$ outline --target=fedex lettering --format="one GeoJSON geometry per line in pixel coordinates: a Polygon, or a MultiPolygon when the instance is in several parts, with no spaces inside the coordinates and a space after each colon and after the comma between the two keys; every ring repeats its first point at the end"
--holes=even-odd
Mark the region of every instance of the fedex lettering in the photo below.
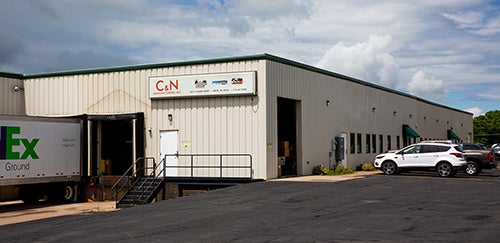
{"type": "Polygon", "coordinates": [[[171,80],[170,80],[168,84],[165,84],[165,81],[161,80],[158,80],[156,83],[156,90],[159,91],[165,91],[174,90],[179,90],[178,85],[178,80],[175,80],[175,82],[171,80]]]}
{"type": "Polygon", "coordinates": [[[25,138],[16,138],[13,136],[21,133],[21,127],[0,126],[0,160],[23,160],[29,157],[33,159],[39,159],[39,157],[35,150],[35,148],[40,139],[38,138],[33,138],[31,141],[25,138]],[[25,151],[21,154],[14,149],[17,147],[24,147],[25,151]]]}

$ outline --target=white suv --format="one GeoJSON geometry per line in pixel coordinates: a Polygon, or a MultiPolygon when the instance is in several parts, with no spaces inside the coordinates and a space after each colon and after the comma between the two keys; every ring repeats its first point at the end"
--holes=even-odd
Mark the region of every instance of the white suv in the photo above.
{"type": "Polygon", "coordinates": [[[413,144],[393,153],[389,153],[377,155],[374,164],[375,168],[382,170],[384,174],[390,175],[400,171],[423,170],[435,170],[439,176],[452,176],[459,170],[463,169],[467,163],[464,158],[463,151],[458,145],[453,144],[430,142],[420,142],[422,143],[413,144]]]}

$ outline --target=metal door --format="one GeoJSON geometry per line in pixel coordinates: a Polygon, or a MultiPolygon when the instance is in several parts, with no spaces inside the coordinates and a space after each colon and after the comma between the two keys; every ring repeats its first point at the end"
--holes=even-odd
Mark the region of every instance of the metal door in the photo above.
{"type": "Polygon", "coordinates": [[[157,176],[178,176],[178,168],[174,168],[170,166],[178,166],[178,158],[175,156],[164,156],[168,155],[178,154],[178,131],[160,131],[160,162],[165,158],[166,159],[165,164],[168,168],[164,168],[164,165],[159,166],[159,170],[156,172],[160,172],[163,169],[165,169],[164,172],[157,176]]]}

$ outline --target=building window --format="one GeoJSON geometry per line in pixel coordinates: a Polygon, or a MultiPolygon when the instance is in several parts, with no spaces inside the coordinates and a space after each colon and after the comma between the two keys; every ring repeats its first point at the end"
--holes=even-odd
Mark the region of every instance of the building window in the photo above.
{"type": "Polygon", "coordinates": [[[372,151],[370,152],[375,153],[376,153],[376,147],[377,149],[376,142],[376,136],[374,133],[372,136],[372,151]]]}
{"type": "Polygon", "coordinates": [[[371,143],[370,142],[371,138],[370,134],[366,134],[366,144],[365,151],[366,153],[370,153],[371,145],[370,147],[371,143]]]}
{"type": "Polygon", "coordinates": [[[402,148],[400,146],[400,136],[396,136],[396,148],[398,149],[402,148]]]}
{"type": "Polygon", "coordinates": [[[354,154],[355,152],[355,133],[350,133],[350,154],[354,154]]]}
{"type": "Polygon", "coordinates": [[[357,147],[357,153],[360,154],[362,153],[362,134],[358,133],[357,136],[357,141],[356,139],[357,147]]]}
{"type": "Polygon", "coordinates": [[[392,149],[391,146],[391,135],[387,135],[387,150],[391,150],[392,149]]]}
{"type": "Polygon", "coordinates": [[[383,135],[379,135],[379,153],[383,153],[383,135]]]}

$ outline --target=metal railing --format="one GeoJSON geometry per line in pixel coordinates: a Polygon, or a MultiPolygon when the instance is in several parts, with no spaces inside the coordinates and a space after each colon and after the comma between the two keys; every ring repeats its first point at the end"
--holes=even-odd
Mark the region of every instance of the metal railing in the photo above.
{"type": "MultiPolygon", "coordinates": [[[[225,179],[223,178],[253,179],[252,156],[249,154],[165,154],[159,164],[155,162],[155,158],[151,157],[144,157],[138,158],[118,180],[114,184],[111,189],[115,191],[115,199],[117,203],[124,198],[127,192],[139,182],[141,177],[151,177],[160,179],[165,177],[192,178],[214,178],[225,179]],[[174,157],[177,159],[180,157],[188,157],[190,162],[186,165],[167,165],[167,158],[174,157]],[[206,164],[206,161],[202,164],[195,163],[195,159],[200,157],[209,158],[218,158],[218,164],[214,165],[206,164]],[[214,169],[218,170],[218,176],[198,176],[197,170],[214,170],[214,169]],[[224,160],[228,158],[244,158],[245,163],[233,164],[229,165],[228,163],[224,164],[224,160]],[[179,169],[189,169],[188,176],[184,175],[167,176],[168,172],[173,171],[178,172],[179,169]],[[245,170],[247,171],[244,176],[228,176],[231,169],[235,172],[235,170],[245,170]],[[148,165],[148,161],[152,161],[152,164],[148,165]],[[124,193],[119,197],[120,192],[124,193]],[[225,170],[227,174],[223,174],[225,170]]],[[[154,185],[155,181],[153,180],[144,180],[139,187],[143,189],[142,194],[137,197],[139,201],[144,197],[147,190],[154,185]]],[[[207,171],[201,171],[206,174],[207,171]]],[[[136,203],[134,197],[134,203],[136,203]]]]}
{"type": "Polygon", "coordinates": [[[162,177],[188,177],[193,178],[202,177],[225,178],[244,178],[253,179],[253,163],[251,154],[177,154],[167,154],[163,156],[162,163],[162,170],[158,174],[159,177],[163,173],[162,177]],[[168,165],[167,162],[169,157],[174,157],[178,159],[186,156],[189,160],[188,164],[183,161],[177,165],[168,165]],[[205,159],[203,163],[195,163],[195,158],[201,158],[213,158],[218,159],[218,163],[208,164],[205,159]],[[233,159],[233,164],[229,164],[228,162],[224,163],[225,159],[228,160],[228,158],[244,158],[244,163],[239,163],[235,164],[233,159]],[[189,169],[189,173],[183,173],[183,175],[168,176],[167,174],[172,171],[179,172],[179,169],[189,169]],[[233,174],[238,170],[245,170],[247,171],[244,176],[229,176],[232,169],[233,174]],[[209,170],[218,170],[217,176],[211,175],[206,175],[209,170]],[[201,174],[205,174],[205,176],[198,176],[201,174]]]}
{"type": "Polygon", "coordinates": [[[155,163],[155,158],[151,157],[141,157],[136,159],[136,160],[118,180],[114,184],[111,188],[111,191],[115,191],[115,199],[117,203],[119,200],[118,194],[126,188],[125,193],[130,188],[138,181],[137,179],[145,175],[148,169],[152,169],[154,174],[158,165],[155,163]],[[147,163],[148,159],[152,161],[152,166],[148,166],[147,163]],[[143,161],[143,163],[139,162],[143,161]],[[135,170],[134,172],[134,168],[136,168],[135,170]]]}

